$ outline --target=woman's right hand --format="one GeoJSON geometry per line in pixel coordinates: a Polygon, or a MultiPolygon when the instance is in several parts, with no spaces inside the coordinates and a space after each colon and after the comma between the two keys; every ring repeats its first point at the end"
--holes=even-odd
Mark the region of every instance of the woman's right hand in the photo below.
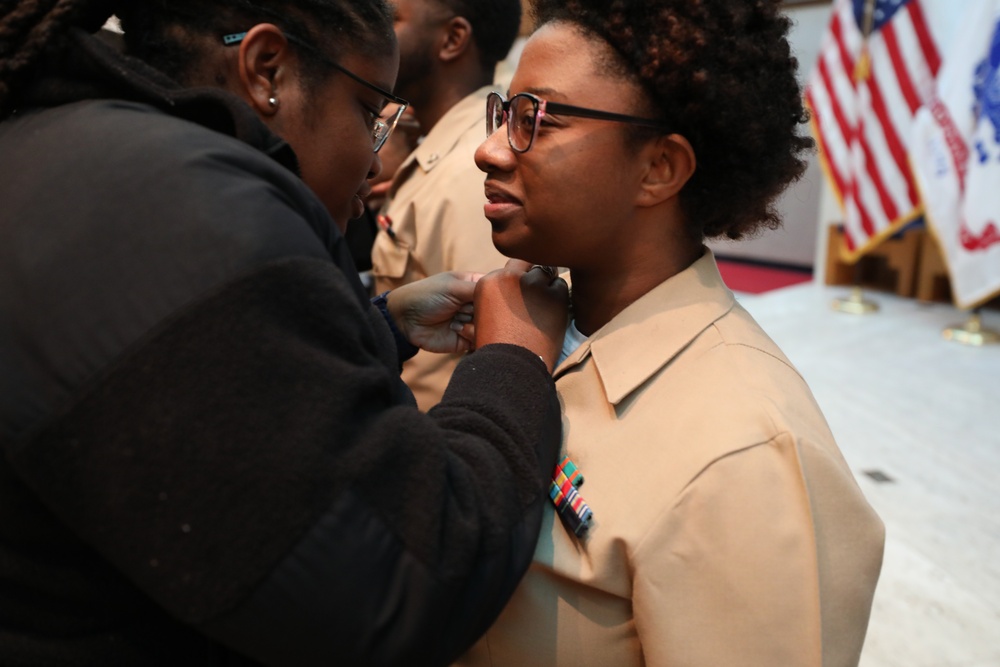
{"type": "Polygon", "coordinates": [[[476,285],[474,316],[476,344],[477,348],[493,343],[506,343],[520,345],[539,355],[551,372],[559,356],[567,324],[569,305],[567,284],[552,271],[521,260],[510,259],[504,268],[493,271],[480,279],[476,285]]]}

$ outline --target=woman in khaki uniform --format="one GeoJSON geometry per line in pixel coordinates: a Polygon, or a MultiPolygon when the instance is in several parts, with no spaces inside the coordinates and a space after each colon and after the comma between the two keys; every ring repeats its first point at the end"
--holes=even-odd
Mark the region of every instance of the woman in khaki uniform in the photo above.
{"type": "Polygon", "coordinates": [[[555,375],[564,413],[563,473],[558,480],[532,567],[500,619],[461,664],[527,666],[839,667],[858,664],[882,557],[884,526],[866,502],[803,378],[723,284],[704,238],[738,238],[780,224],[773,201],[804,169],[802,154],[812,147],[802,126],[807,121],[786,36],[789,24],[776,1],[752,0],[539,0],[539,28],[526,45],[507,98],[492,96],[487,113],[491,135],[476,153],[485,184],[494,243],[505,255],[571,269],[573,317],[555,375]]]}

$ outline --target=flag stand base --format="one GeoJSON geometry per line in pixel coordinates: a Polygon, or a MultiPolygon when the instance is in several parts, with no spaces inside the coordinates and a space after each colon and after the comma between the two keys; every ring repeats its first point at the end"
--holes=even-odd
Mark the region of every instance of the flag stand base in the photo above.
{"type": "Polygon", "coordinates": [[[835,299],[832,304],[833,309],[840,312],[859,315],[866,314],[878,311],[879,307],[877,303],[864,299],[862,295],[862,291],[860,286],[854,286],[849,297],[845,299],[835,299]]]}
{"type": "Polygon", "coordinates": [[[964,345],[977,346],[1000,343],[1000,332],[982,327],[981,318],[979,312],[973,312],[965,324],[946,328],[942,333],[943,337],[947,340],[954,341],[964,345]]]}

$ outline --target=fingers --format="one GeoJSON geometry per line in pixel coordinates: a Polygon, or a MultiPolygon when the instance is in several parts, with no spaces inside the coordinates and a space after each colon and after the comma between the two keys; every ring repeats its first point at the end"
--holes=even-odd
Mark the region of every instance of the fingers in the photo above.
{"type": "Polygon", "coordinates": [[[551,288],[565,283],[558,274],[558,270],[556,267],[541,265],[532,265],[528,271],[522,278],[523,284],[541,287],[551,288]]]}
{"type": "Polygon", "coordinates": [[[474,317],[472,304],[465,304],[459,311],[454,314],[448,327],[460,337],[468,338],[474,342],[474,327],[473,323],[474,317]]]}
{"type": "Polygon", "coordinates": [[[452,319],[452,328],[456,330],[461,327],[456,327],[456,323],[459,325],[473,321],[473,308],[472,304],[465,306],[454,315],[452,319]]]}
{"type": "Polygon", "coordinates": [[[558,276],[558,272],[556,267],[536,264],[531,266],[531,271],[536,269],[541,271],[553,279],[558,276]]]}
{"type": "Polygon", "coordinates": [[[539,270],[548,276],[551,281],[559,277],[558,271],[556,267],[536,264],[537,265],[532,265],[531,270],[539,270]]]}
{"type": "Polygon", "coordinates": [[[460,329],[455,329],[455,322],[451,327],[456,331],[457,337],[455,352],[468,352],[474,349],[475,337],[475,326],[471,321],[462,325],[460,329]]]}
{"type": "Polygon", "coordinates": [[[548,286],[553,284],[555,280],[559,278],[557,267],[535,264],[531,264],[526,261],[515,259],[511,259],[506,263],[505,268],[495,273],[520,273],[522,283],[526,285],[543,286],[548,286]]]}
{"type": "Polygon", "coordinates": [[[446,291],[459,303],[465,304],[467,303],[471,304],[474,296],[477,282],[482,275],[469,272],[465,273],[451,272],[453,273],[445,274],[450,281],[446,291]]]}
{"type": "Polygon", "coordinates": [[[479,272],[453,271],[449,274],[458,279],[464,281],[475,283],[486,274],[479,272]]]}

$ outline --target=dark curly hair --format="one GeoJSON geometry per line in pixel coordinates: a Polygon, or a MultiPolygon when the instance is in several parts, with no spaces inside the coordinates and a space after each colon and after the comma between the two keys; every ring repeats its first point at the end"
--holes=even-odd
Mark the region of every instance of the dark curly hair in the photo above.
{"type": "Polygon", "coordinates": [[[271,22],[287,33],[300,48],[306,75],[318,78],[330,70],[328,57],[347,49],[370,55],[384,50],[384,45],[393,41],[392,13],[385,0],[0,0],[0,120],[10,113],[20,87],[44,58],[62,47],[69,29],[76,26],[94,32],[112,15],[120,16],[127,53],[144,61],[182,83],[197,65],[199,55],[194,36],[210,35],[221,40],[223,34],[245,30],[260,22],[271,22]]]}
{"type": "Polygon", "coordinates": [[[491,70],[507,56],[518,34],[521,17],[521,0],[435,0],[440,4],[458,15],[467,19],[472,27],[472,35],[479,50],[481,63],[484,68],[491,70]]]}
{"type": "Polygon", "coordinates": [[[690,230],[701,238],[726,237],[737,240],[766,228],[775,229],[782,224],[774,205],[779,194],[805,171],[804,153],[813,149],[814,141],[799,130],[809,119],[796,78],[797,60],[792,56],[787,36],[791,21],[779,11],[779,0],[537,0],[534,10],[536,25],[563,21],[608,43],[620,57],[620,63],[599,63],[611,73],[639,83],[658,114],[693,145],[698,168],[679,196],[690,230]]]}

